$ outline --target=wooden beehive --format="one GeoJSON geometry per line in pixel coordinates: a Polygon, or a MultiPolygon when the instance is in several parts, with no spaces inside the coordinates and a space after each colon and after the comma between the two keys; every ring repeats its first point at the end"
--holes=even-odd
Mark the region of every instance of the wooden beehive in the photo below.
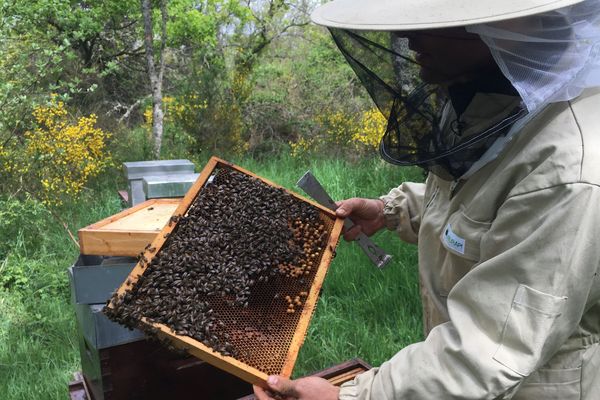
{"type": "Polygon", "coordinates": [[[173,353],[151,341],[145,340],[133,342],[98,350],[93,348],[84,338],[80,337],[80,353],[83,379],[89,393],[87,400],[142,400],[187,399],[192,398],[200,400],[234,399],[250,393],[252,389],[249,384],[213,366],[194,357],[173,353]]]}
{"type": "Polygon", "coordinates": [[[181,202],[181,199],[151,199],[81,229],[78,232],[81,253],[87,255],[118,256],[137,256],[147,244],[152,242],[157,234],[161,231],[181,202]]]}
{"type": "MultiPolygon", "coordinates": [[[[131,400],[132,391],[139,393],[138,397],[146,399],[183,398],[208,399],[212,400],[238,398],[233,393],[245,393],[237,400],[255,400],[255,396],[251,394],[252,390],[248,385],[232,376],[209,366],[199,361],[190,365],[188,360],[182,360],[167,369],[163,367],[157,367],[155,363],[139,360],[145,364],[149,364],[146,370],[140,370],[140,375],[132,378],[127,374],[112,373],[106,374],[114,379],[120,379],[118,386],[122,392],[121,396],[111,396],[116,400],[120,398],[131,400]],[[146,390],[140,390],[140,379],[149,386],[146,390]],[[207,386],[207,381],[212,383],[207,386]]],[[[360,359],[353,359],[308,375],[315,377],[320,377],[327,380],[335,386],[339,386],[371,368],[369,364],[360,359]]],[[[89,377],[76,373],[73,380],[69,385],[70,400],[94,400],[99,398],[93,395],[89,377]]],[[[125,366],[121,365],[120,368],[126,368],[130,363],[126,361],[125,366]]]]}
{"type": "MultiPolygon", "coordinates": [[[[268,375],[275,374],[290,377],[300,348],[303,342],[329,265],[333,257],[344,221],[336,217],[334,212],[312,201],[286,191],[291,196],[317,210],[320,219],[327,233],[325,246],[320,247],[317,259],[317,265],[303,275],[302,279],[280,279],[264,284],[257,284],[253,289],[250,300],[245,307],[232,307],[225,301],[212,298],[205,299],[221,318],[223,324],[222,329],[235,351],[234,356],[228,356],[191,337],[179,335],[170,327],[143,317],[138,322],[144,328],[153,330],[158,336],[200,358],[252,384],[264,384],[268,375]],[[305,298],[300,308],[290,314],[285,302],[274,293],[296,293],[303,291],[305,298]]],[[[114,311],[117,299],[123,297],[147,271],[146,267],[155,257],[160,256],[164,244],[176,235],[179,216],[184,216],[192,206],[200,206],[194,202],[209,180],[213,180],[218,171],[226,170],[236,171],[256,179],[271,187],[285,189],[246,170],[213,156],[208,163],[175,212],[173,222],[167,224],[145,252],[127,280],[119,289],[109,305],[114,311]]]]}

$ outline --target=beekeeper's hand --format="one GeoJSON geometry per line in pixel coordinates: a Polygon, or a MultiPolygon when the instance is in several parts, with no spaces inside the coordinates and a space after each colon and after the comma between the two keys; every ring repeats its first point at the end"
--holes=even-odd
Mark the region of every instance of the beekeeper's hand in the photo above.
{"type": "Polygon", "coordinates": [[[257,400],[277,400],[281,399],[288,400],[338,400],[339,388],[322,378],[316,377],[309,377],[292,380],[279,376],[270,376],[267,381],[268,389],[264,389],[254,385],[254,393],[257,400]]]}
{"type": "Polygon", "coordinates": [[[383,210],[384,206],[383,200],[377,199],[355,198],[352,198],[335,203],[339,206],[336,211],[337,216],[342,217],[350,217],[355,224],[352,228],[344,232],[344,239],[348,241],[355,240],[359,233],[363,232],[368,236],[372,235],[376,232],[385,227],[385,222],[383,210]]]}

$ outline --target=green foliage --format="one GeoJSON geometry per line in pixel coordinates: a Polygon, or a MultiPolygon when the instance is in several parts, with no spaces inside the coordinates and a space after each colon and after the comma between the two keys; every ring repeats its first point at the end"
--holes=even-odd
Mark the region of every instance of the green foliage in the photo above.
{"type": "MultiPolygon", "coordinates": [[[[0,288],[0,360],[0,391],[2,398],[8,400],[42,399],[52,400],[66,398],[68,382],[72,379],[73,372],[81,369],[79,356],[77,352],[76,332],[72,309],[63,295],[44,299],[0,288]]],[[[55,276],[64,276],[64,271],[53,270],[55,276]]]]}
{"type": "Polygon", "coordinates": [[[41,101],[36,92],[42,80],[56,80],[60,72],[60,64],[62,59],[59,54],[63,47],[49,42],[43,38],[38,38],[31,34],[27,33],[20,35],[8,35],[4,40],[0,40],[0,101],[0,143],[4,143],[13,136],[17,136],[25,130],[31,117],[34,106],[41,101]]]}
{"type": "Polygon", "coordinates": [[[9,0],[2,3],[0,10],[0,76],[0,141],[17,140],[26,128],[34,107],[43,103],[48,93],[58,93],[62,100],[74,103],[83,108],[88,108],[86,114],[102,109],[107,110],[106,97],[118,98],[117,106],[140,90],[139,78],[135,80],[141,54],[139,50],[137,28],[135,21],[137,17],[137,3],[115,0],[107,1],[67,2],[55,0],[41,0],[27,1],[9,0]]]}
{"type": "Polygon", "coordinates": [[[146,126],[142,126],[134,128],[120,127],[113,135],[113,139],[110,144],[111,152],[113,156],[115,166],[120,166],[123,162],[130,161],[139,161],[152,159],[152,148],[151,135],[146,126]],[[131,145],[135,142],[135,146],[131,145]]]}
{"type": "MultiPolygon", "coordinates": [[[[308,24],[308,15],[313,4],[309,2],[290,3],[278,0],[248,3],[237,0],[168,0],[167,46],[165,57],[167,67],[164,84],[164,96],[179,99],[196,99],[206,106],[198,110],[188,106],[185,118],[170,127],[172,136],[193,152],[206,151],[234,154],[250,153],[256,156],[270,156],[288,150],[287,143],[322,141],[328,132],[321,122],[325,113],[341,113],[348,115],[365,112],[372,106],[326,30],[308,24]]],[[[143,115],[150,91],[145,66],[139,3],[114,0],[79,3],[44,0],[28,2],[9,0],[0,9],[3,23],[0,30],[6,40],[0,41],[0,97],[0,131],[0,143],[19,140],[30,124],[32,110],[43,102],[47,93],[54,92],[68,105],[84,115],[97,114],[99,128],[117,133],[112,143],[124,140],[120,134],[144,124],[143,115]]],[[[345,144],[333,141],[327,148],[334,154],[346,153],[345,144]]],[[[161,18],[154,18],[155,25],[161,18]]]]}
{"type": "Polygon", "coordinates": [[[29,281],[28,275],[21,266],[24,264],[16,263],[8,263],[9,259],[5,258],[0,268],[0,287],[22,291],[27,288],[29,281]]]}
{"type": "Polygon", "coordinates": [[[23,200],[19,200],[15,198],[0,199],[0,236],[2,239],[0,242],[0,259],[2,259],[12,252],[16,252],[26,255],[31,255],[36,253],[44,244],[47,239],[46,235],[46,229],[51,216],[41,203],[25,196],[23,200]],[[24,223],[24,221],[36,221],[36,223],[24,223]]]}
{"type": "Polygon", "coordinates": [[[63,206],[79,196],[88,181],[102,172],[112,161],[106,149],[106,142],[110,135],[96,127],[96,116],[92,115],[75,119],[70,116],[62,101],[57,101],[53,95],[48,105],[34,108],[35,125],[29,130],[25,132],[21,140],[7,141],[5,146],[0,145],[0,164],[3,170],[0,174],[3,178],[1,186],[12,193],[32,196],[48,206],[55,207],[63,206]]]}
{"type": "Polygon", "coordinates": [[[64,300],[68,300],[68,283],[65,276],[56,274],[55,271],[49,270],[45,263],[54,261],[49,257],[43,257],[39,259],[27,257],[15,252],[5,258],[0,266],[0,290],[4,289],[9,290],[13,293],[19,293],[45,301],[60,297],[64,300]]]}
{"type": "Polygon", "coordinates": [[[251,17],[250,10],[237,0],[211,0],[200,2],[185,0],[171,0],[168,5],[169,9],[169,15],[173,16],[168,25],[169,44],[174,47],[184,45],[207,53],[215,50],[218,45],[218,37],[222,28],[226,26],[238,31],[251,17]]]}
{"type": "MultiPolygon", "coordinates": [[[[356,147],[355,132],[365,128],[362,116],[373,108],[352,71],[336,48],[326,30],[312,26],[303,28],[301,37],[289,38],[272,44],[265,61],[256,66],[253,76],[255,84],[251,94],[244,106],[245,137],[254,155],[264,152],[274,153],[284,150],[279,146],[266,147],[264,143],[291,143],[293,154],[300,155],[315,149],[318,153],[363,155],[372,152],[372,146],[356,147]]],[[[376,132],[369,132],[371,138],[376,132]]]]}

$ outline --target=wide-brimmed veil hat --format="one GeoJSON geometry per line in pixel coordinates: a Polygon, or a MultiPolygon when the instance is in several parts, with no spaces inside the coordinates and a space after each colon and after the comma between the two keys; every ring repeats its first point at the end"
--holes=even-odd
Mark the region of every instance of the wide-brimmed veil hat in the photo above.
{"type": "Polygon", "coordinates": [[[333,0],[317,8],[311,15],[313,22],[328,27],[336,44],[388,121],[386,131],[381,140],[380,153],[385,160],[400,165],[417,165],[434,172],[439,168],[455,179],[460,178],[494,144],[498,150],[498,142],[507,142],[516,129],[552,102],[569,100],[579,96],[586,88],[600,86],[600,0],[333,0]],[[467,85],[452,83],[440,92],[440,86],[420,81],[414,70],[436,66],[420,66],[414,54],[410,52],[407,38],[412,30],[433,36],[436,29],[464,27],[466,31],[476,35],[486,44],[498,67],[491,71],[483,71],[480,77],[467,85]],[[505,113],[495,124],[477,132],[463,130],[461,116],[447,113],[451,89],[511,95],[521,101],[519,105],[505,113]]]}
{"type": "Polygon", "coordinates": [[[377,30],[394,31],[432,29],[471,25],[518,18],[553,10],[578,3],[583,0],[426,0],[334,0],[319,7],[312,13],[311,19],[317,24],[329,27],[358,30],[377,30]]]}

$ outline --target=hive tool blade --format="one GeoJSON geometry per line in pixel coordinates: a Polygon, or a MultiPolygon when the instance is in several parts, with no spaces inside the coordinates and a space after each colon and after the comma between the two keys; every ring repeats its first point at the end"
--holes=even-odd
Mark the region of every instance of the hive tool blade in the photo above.
{"type": "MultiPolygon", "coordinates": [[[[338,207],[319,182],[309,170],[299,180],[296,185],[317,202],[325,207],[335,211],[338,207]]],[[[386,253],[380,248],[367,236],[363,233],[360,233],[355,240],[377,268],[383,268],[389,263],[392,257],[386,253]]],[[[350,218],[345,218],[344,222],[344,226],[347,231],[355,225],[350,218]]]]}

